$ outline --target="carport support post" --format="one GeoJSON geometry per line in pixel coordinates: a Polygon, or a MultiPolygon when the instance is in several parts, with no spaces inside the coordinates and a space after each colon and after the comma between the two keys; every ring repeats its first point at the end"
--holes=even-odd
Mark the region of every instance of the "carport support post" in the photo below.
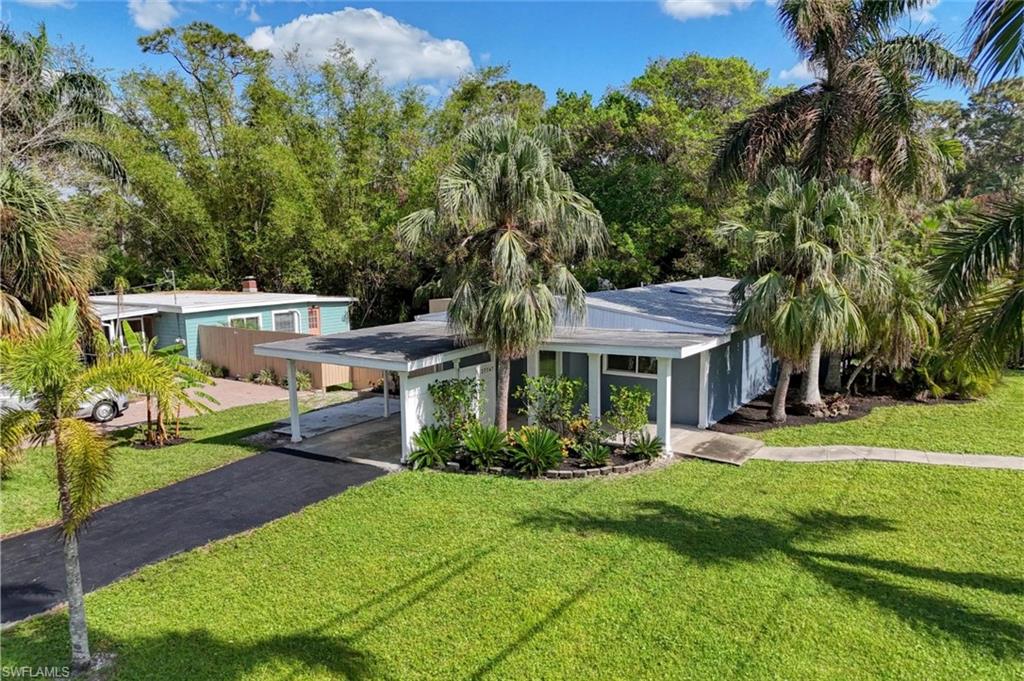
{"type": "Polygon", "coordinates": [[[297,391],[296,370],[295,360],[289,359],[287,362],[287,376],[289,395],[290,419],[291,442],[296,443],[301,441],[299,410],[297,391]]]}
{"type": "Polygon", "coordinates": [[[709,415],[709,351],[704,350],[699,355],[699,364],[698,405],[698,428],[705,429],[709,426],[710,422],[709,415]]]}
{"type": "Polygon", "coordinates": [[[590,411],[590,416],[592,420],[599,421],[601,417],[601,353],[588,353],[588,400],[590,411]]]}
{"type": "Polygon", "coordinates": [[[657,437],[662,440],[664,447],[664,456],[672,456],[671,430],[672,366],[672,358],[657,358],[657,389],[656,422],[657,437]]]}
{"type": "Polygon", "coordinates": [[[405,465],[412,450],[412,439],[416,426],[414,420],[418,411],[418,407],[410,398],[408,384],[408,372],[403,371],[398,372],[399,378],[400,419],[402,444],[401,455],[401,462],[405,465]]]}

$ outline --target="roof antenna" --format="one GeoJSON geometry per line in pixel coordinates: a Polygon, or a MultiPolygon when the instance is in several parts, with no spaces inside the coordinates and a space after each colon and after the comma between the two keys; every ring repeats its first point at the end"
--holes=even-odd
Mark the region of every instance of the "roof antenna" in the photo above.
{"type": "Polygon", "coordinates": [[[169,277],[172,287],[172,295],[173,303],[177,306],[176,283],[175,269],[164,270],[165,277],[169,277]]]}

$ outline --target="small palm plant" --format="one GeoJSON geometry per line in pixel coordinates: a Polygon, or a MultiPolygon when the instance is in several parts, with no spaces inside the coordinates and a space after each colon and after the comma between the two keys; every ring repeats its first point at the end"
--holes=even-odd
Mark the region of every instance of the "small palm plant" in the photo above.
{"type": "Polygon", "coordinates": [[[500,431],[496,426],[478,423],[474,423],[467,428],[461,444],[471,466],[479,471],[498,465],[505,456],[507,450],[505,434],[500,431]]]}
{"type": "MultiPolygon", "coordinates": [[[[54,447],[55,475],[64,553],[71,647],[72,668],[86,670],[91,662],[76,535],[101,500],[105,485],[113,473],[113,462],[106,439],[93,426],[74,417],[81,404],[91,392],[111,389],[123,392],[163,393],[174,377],[171,367],[151,356],[139,353],[101,353],[92,367],[84,365],[76,303],[52,307],[46,328],[37,334],[15,340],[8,338],[0,339],[0,368],[6,384],[17,393],[36,398],[34,410],[7,410],[0,414],[0,429],[30,435],[29,444],[39,444],[52,440],[54,447]]],[[[4,441],[5,451],[12,445],[4,441]]]]}
{"type": "MultiPolygon", "coordinates": [[[[145,440],[148,445],[163,446],[167,441],[167,421],[172,415],[175,420],[175,437],[180,437],[180,412],[184,405],[198,413],[211,412],[208,402],[216,404],[217,400],[199,388],[215,383],[211,378],[191,364],[181,352],[184,346],[178,344],[157,348],[157,337],[144,342],[125,321],[122,328],[124,343],[121,353],[142,355],[162,364],[173,375],[173,380],[161,385],[158,392],[145,391],[147,414],[145,440]],[[156,412],[154,421],[154,403],[156,412]]],[[[119,348],[112,348],[100,341],[101,353],[119,353],[119,348]]]]}
{"type": "Polygon", "coordinates": [[[432,468],[439,468],[443,466],[454,456],[457,445],[457,440],[449,428],[437,425],[428,425],[413,436],[413,450],[409,456],[409,463],[413,469],[432,468]]]}

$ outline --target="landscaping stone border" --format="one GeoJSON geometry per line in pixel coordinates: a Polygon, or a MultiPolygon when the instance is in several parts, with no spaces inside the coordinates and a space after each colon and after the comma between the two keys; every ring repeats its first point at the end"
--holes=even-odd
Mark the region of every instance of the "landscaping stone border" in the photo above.
{"type": "MultiPolygon", "coordinates": [[[[640,460],[623,464],[584,469],[554,469],[548,470],[537,478],[552,479],[561,479],[593,478],[604,476],[626,474],[650,467],[655,461],[640,460]]],[[[498,467],[492,467],[484,471],[476,471],[464,470],[457,462],[448,462],[442,470],[446,472],[473,474],[486,474],[504,476],[523,477],[519,472],[513,469],[498,467]]]]}

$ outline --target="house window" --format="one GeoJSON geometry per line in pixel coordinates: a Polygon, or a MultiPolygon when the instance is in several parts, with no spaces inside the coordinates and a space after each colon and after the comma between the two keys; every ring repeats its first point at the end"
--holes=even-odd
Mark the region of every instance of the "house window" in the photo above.
{"type": "Polygon", "coordinates": [[[272,317],[274,331],[299,332],[300,319],[298,311],[293,310],[285,310],[287,311],[274,312],[272,317]]]}
{"type": "Polygon", "coordinates": [[[556,353],[553,351],[539,351],[539,375],[553,378],[557,376],[556,359],[556,353]]]}
{"type": "Polygon", "coordinates": [[[652,357],[629,355],[604,355],[604,373],[635,376],[657,376],[657,359],[652,357]]]}
{"type": "Polygon", "coordinates": [[[250,315],[229,317],[228,321],[228,325],[233,328],[238,328],[258,330],[261,328],[261,320],[260,315],[256,314],[257,315],[250,315]]]}

